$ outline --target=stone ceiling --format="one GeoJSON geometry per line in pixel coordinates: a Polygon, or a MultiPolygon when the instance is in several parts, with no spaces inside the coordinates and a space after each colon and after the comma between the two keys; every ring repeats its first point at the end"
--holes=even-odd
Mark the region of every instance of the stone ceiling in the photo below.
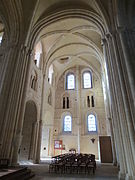
{"type": "Polygon", "coordinates": [[[42,30],[40,38],[41,42],[42,42],[43,50],[48,67],[52,62],[55,67],[55,68],[58,73],[62,73],[67,69],[76,65],[83,65],[89,67],[99,75],[100,75],[101,71],[101,65],[103,57],[101,42],[101,38],[100,34],[96,31],[95,32],[95,27],[87,21],[82,19],[73,18],[69,18],[69,19],[62,20],[56,23],[54,23],[46,28],[42,30]]]}
{"type": "MultiPolygon", "coordinates": [[[[101,68],[103,61],[103,50],[101,44],[101,35],[99,31],[95,26],[94,23],[82,18],[68,17],[69,18],[59,20],[48,25],[41,30],[37,38],[37,44],[40,40],[43,47],[44,62],[44,66],[48,69],[52,62],[58,75],[58,76],[68,69],[74,66],[79,65],[90,67],[97,75],[99,78],[101,75],[101,68]]],[[[95,0],[81,0],[77,1],[73,0],[74,1],[68,0],[39,0],[36,9],[33,19],[33,23],[34,25],[39,21],[53,12],[59,12],[59,9],[70,8],[70,9],[76,6],[81,8],[85,6],[85,9],[88,9],[100,16],[102,16],[99,8],[95,0]]]]}

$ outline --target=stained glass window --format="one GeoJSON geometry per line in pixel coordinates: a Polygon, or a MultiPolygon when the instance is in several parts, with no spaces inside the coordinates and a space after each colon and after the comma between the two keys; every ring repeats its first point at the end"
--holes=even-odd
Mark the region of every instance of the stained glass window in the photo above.
{"type": "Polygon", "coordinates": [[[97,130],[96,119],[95,115],[91,114],[89,115],[88,116],[88,120],[87,118],[88,122],[88,131],[91,132],[96,132],[97,130]]]}
{"type": "Polygon", "coordinates": [[[3,39],[4,32],[0,32],[0,45],[2,43],[2,39],[3,39]]]}
{"type": "Polygon", "coordinates": [[[71,132],[72,130],[72,119],[70,115],[66,115],[64,118],[64,132],[71,132]]]}
{"type": "Polygon", "coordinates": [[[53,69],[53,65],[51,63],[51,67],[50,65],[49,70],[48,79],[49,77],[49,83],[52,84],[52,79],[54,71],[53,69]]]}
{"type": "Polygon", "coordinates": [[[75,78],[74,74],[71,74],[67,75],[67,89],[75,89],[75,78]]]}
{"type": "Polygon", "coordinates": [[[35,56],[34,57],[35,63],[37,66],[38,68],[40,65],[40,59],[42,51],[42,47],[41,42],[38,42],[35,47],[35,56]]]}
{"type": "Polygon", "coordinates": [[[91,88],[92,86],[92,82],[91,73],[89,72],[84,72],[83,75],[83,87],[86,88],[91,88]]]}
{"type": "Polygon", "coordinates": [[[2,36],[0,36],[0,45],[2,41],[2,36]]]}

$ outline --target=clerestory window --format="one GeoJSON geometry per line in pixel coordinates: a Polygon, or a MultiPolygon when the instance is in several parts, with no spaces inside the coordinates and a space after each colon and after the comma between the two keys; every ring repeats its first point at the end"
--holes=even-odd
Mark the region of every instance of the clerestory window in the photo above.
{"type": "Polygon", "coordinates": [[[35,47],[35,50],[34,61],[37,67],[40,67],[40,62],[42,51],[42,47],[41,42],[38,42],[35,47]]]}
{"type": "Polygon", "coordinates": [[[63,127],[64,131],[65,132],[71,132],[72,130],[72,117],[70,115],[66,115],[64,118],[64,124],[63,122],[64,125],[64,129],[63,127]]]}
{"type": "Polygon", "coordinates": [[[67,89],[70,90],[76,89],[75,88],[75,78],[74,74],[68,74],[66,80],[67,89]]]}
{"type": "Polygon", "coordinates": [[[92,88],[92,80],[91,73],[89,71],[85,71],[83,74],[83,88],[92,88]]]}
{"type": "Polygon", "coordinates": [[[2,41],[2,36],[0,36],[0,45],[2,41]]]}
{"type": "Polygon", "coordinates": [[[0,32],[0,45],[1,45],[4,33],[5,32],[0,32]]]}
{"type": "Polygon", "coordinates": [[[96,116],[92,114],[89,114],[87,118],[88,130],[88,132],[97,132],[97,125],[96,120],[96,116]]]}

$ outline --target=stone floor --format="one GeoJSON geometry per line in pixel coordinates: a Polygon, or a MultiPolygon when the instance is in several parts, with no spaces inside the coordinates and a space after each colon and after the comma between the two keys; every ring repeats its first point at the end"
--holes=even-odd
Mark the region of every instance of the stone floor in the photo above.
{"type": "Polygon", "coordinates": [[[88,175],[82,174],[63,174],[49,173],[48,170],[49,165],[47,164],[41,164],[39,165],[28,165],[28,167],[35,173],[35,177],[31,179],[34,180],[66,180],[83,180],[81,179],[88,180],[92,179],[101,180],[117,180],[118,178],[118,171],[117,167],[112,166],[114,165],[108,164],[97,164],[97,168],[94,176],[92,173],[88,175]]]}
{"type": "Polygon", "coordinates": [[[17,171],[19,169],[11,169],[13,168],[9,169],[0,170],[0,180],[1,178],[1,177],[5,175],[10,174],[17,171]]]}

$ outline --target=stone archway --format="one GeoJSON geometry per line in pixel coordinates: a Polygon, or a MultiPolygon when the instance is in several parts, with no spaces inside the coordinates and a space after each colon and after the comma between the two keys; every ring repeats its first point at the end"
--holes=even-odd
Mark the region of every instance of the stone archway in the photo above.
{"type": "MultiPolygon", "coordinates": [[[[115,33],[115,30],[112,34],[108,33],[107,34],[102,32],[103,36],[102,36],[104,44],[105,51],[107,55],[108,63],[109,78],[111,93],[112,101],[111,105],[113,110],[111,116],[113,120],[114,132],[118,148],[119,160],[121,170],[120,174],[121,173],[125,174],[126,170],[126,166],[122,167],[129,162],[130,162],[130,158],[133,159],[131,156],[129,159],[129,154],[133,153],[127,150],[132,148],[129,147],[132,145],[132,141],[130,146],[129,138],[127,138],[130,131],[128,131],[127,126],[127,120],[129,119],[130,121],[128,121],[129,122],[132,120],[130,117],[126,120],[126,114],[128,111],[128,109],[130,113],[130,110],[128,106],[128,103],[127,105],[123,103],[123,99],[127,99],[125,97],[130,100],[127,95],[128,93],[123,90],[125,86],[124,81],[121,81],[124,79],[123,72],[119,71],[120,68],[124,70],[127,69],[120,66],[122,65],[115,62],[121,62],[123,56],[119,49],[123,49],[116,46],[119,44],[120,45],[118,32],[116,31],[115,33]],[[121,54],[121,58],[120,59],[119,54],[121,54]],[[126,147],[128,147],[127,149],[126,151],[126,147]],[[127,156],[126,160],[125,156],[127,156]],[[128,153],[125,152],[130,152],[128,153]]],[[[44,28],[48,22],[56,21],[57,18],[53,17],[48,18],[47,16],[45,24],[43,21],[36,26],[35,24],[35,34],[32,36],[30,36],[34,39],[30,41],[30,46],[35,40],[39,32],[42,28],[44,23],[44,28]]],[[[80,15],[82,19],[84,16],[88,19],[89,19],[93,22],[95,18],[98,19],[98,17],[97,16],[93,17],[89,18],[85,15],[85,11],[83,15],[81,10],[80,15]]],[[[73,11],[75,12],[71,12],[72,17],[75,13],[75,17],[78,16],[77,11],[73,11]]],[[[65,15],[63,11],[63,16],[61,15],[60,17],[60,12],[57,17],[62,19],[65,15]]],[[[95,21],[97,25],[100,26],[100,20],[95,21]]],[[[98,28],[102,31],[104,31],[103,28],[98,28]]],[[[47,66],[46,64],[45,68],[45,70],[47,66]]],[[[79,11],[80,13],[80,8],[79,11]]],[[[69,14],[69,9],[68,12],[69,14]]]]}
{"type": "MultiPolygon", "coordinates": [[[[87,31],[89,30],[95,37],[99,37],[99,43],[101,40],[101,38],[105,32],[105,25],[101,25],[100,18],[97,20],[94,19],[94,15],[90,14],[88,14],[88,12],[84,10],[83,10],[80,15],[80,11],[76,9],[75,14],[71,10],[66,11],[62,12],[63,11],[59,12],[61,16],[60,21],[58,16],[52,15],[52,19],[55,17],[55,21],[53,22],[50,21],[47,25],[46,23],[46,19],[45,17],[44,22],[41,26],[40,22],[36,24],[38,25],[32,30],[36,32],[32,34],[33,36],[32,40],[30,41],[31,47],[34,42],[34,40],[38,37],[44,38],[44,39],[48,36],[54,35],[60,31],[53,27],[50,28],[55,30],[48,33],[46,29],[50,26],[48,25],[53,26],[53,24],[61,22],[69,24],[76,24],[76,27],[68,27],[69,30],[65,32],[65,30],[60,32],[65,34],[54,41],[56,44],[52,45],[53,48],[50,48],[50,52],[47,54],[46,52],[46,56],[44,60],[45,61],[45,65],[43,70],[47,78],[48,68],[50,67],[51,63],[54,63],[56,68],[58,63],[60,67],[64,64],[63,61],[64,58],[67,58],[67,60],[67,61],[72,60],[76,60],[76,64],[75,61],[71,61],[74,63],[71,63],[72,67],[77,64],[78,62],[78,65],[86,65],[86,67],[90,67],[90,63],[88,63],[87,56],[85,60],[84,54],[86,53],[86,56],[90,55],[90,56],[89,60],[93,58],[93,57],[97,57],[93,60],[94,63],[96,59],[96,61],[99,66],[103,64],[103,55],[102,50],[101,52],[102,47],[98,48],[98,46],[90,39],[93,38],[86,37],[85,33],[81,35],[80,36],[80,31],[84,30],[87,31]],[[69,43],[64,42],[64,38],[62,37],[66,37],[67,39],[71,39],[69,43]],[[83,51],[79,52],[76,50],[79,49],[79,48],[74,48],[78,46],[80,47],[81,50],[84,49],[84,53],[83,51]],[[69,55],[68,59],[64,54],[61,54],[60,49],[67,55],[69,55]],[[63,45],[59,45],[57,49],[56,45],[61,41],[63,45]],[[74,51],[74,53],[69,49],[68,49],[70,45],[74,51]],[[60,59],[56,65],[55,60],[57,61],[57,59],[60,59]],[[75,39],[75,42],[72,42],[73,38],[75,39]],[[70,23],[65,22],[69,20],[70,23]],[[83,25],[81,27],[80,21],[83,25]],[[71,17],[70,13],[73,13],[71,17]],[[43,29],[46,32],[42,32],[43,29]],[[91,58],[91,53],[93,55],[91,58]],[[42,27],[42,30],[40,28],[42,27]],[[78,26],[77,24],[78,21],[78,26]],[[81,62],[82,64],[79,63],[81,62]]],[[[48,140],[44,139],[44,143],[42,143],[41,148],[41,158],[51,154],[50,151],[48,154],[48,143],[45,143],[48,140]]],[[[46,133],[44,137],[50,137],[49,133],[50,133],[49,127],[48,129],[44,129],[45,134],[46,133]]],[[[49,108],[52,112],[52,108],[47,105],[46,100],[43,103],[43,106],[48,110],[49,108]]],[[[55,128],[53,133],[57,135],[57,128],[55,128]]],[[[93,70],[99,77],[99,72],[98,74],[94,67],[93,70]]],[[[80,132],[80,128],[78,125],[78,135],[80,132]]],[[[68,67],[63,65],[64,68],[60,68],[64,71],[65,71],[64,67],[68,67]]],[[[60,76],[63,72],[60,72],[58,75],[60,76]]],[[[47,119],[43,117],[42,117],[41,116],[42,120],[47,119]]],[[[53,126],[53,122],[52,125],[49,121],[49,125],[53,126]]],[[[61,25],[59,25],[59,27],[64,27],[61,25]]],[[[47,40],[42,43],[47,42],[49,42],[47,40]]],[[[79,120],[82,117],[78,117],[79,120]]],[[[46,99],[46,96],[44,95],[45,99],[46,99]]],[[[89,143],[89,139],[87,137],[88,141],[89,143]]],[[[79,141],[78,145],[80,143],[80,139],[79,141]]],[[[44,43],[44,47],[46,47],[45,45],[44,43]]],[[[49,82],[45,82],[46,84],[49,82]]],[[[46,90],[45,88],[44,93],[46,90]]],[[[42,113],[45,114],[45,112],[42,113]]]]}
{"type": "Polygon", "coordinates": [[[34,102],[32,101],[28,101],[26,104],[25,109],[24,120],[22,134],[22,141],[20,149],[20,153],[19,160],[21,161],[34,160],[34,156],[36,147],[35,148],[36,144],[36,132],[37,112],[37,108],[34,102]]]}

